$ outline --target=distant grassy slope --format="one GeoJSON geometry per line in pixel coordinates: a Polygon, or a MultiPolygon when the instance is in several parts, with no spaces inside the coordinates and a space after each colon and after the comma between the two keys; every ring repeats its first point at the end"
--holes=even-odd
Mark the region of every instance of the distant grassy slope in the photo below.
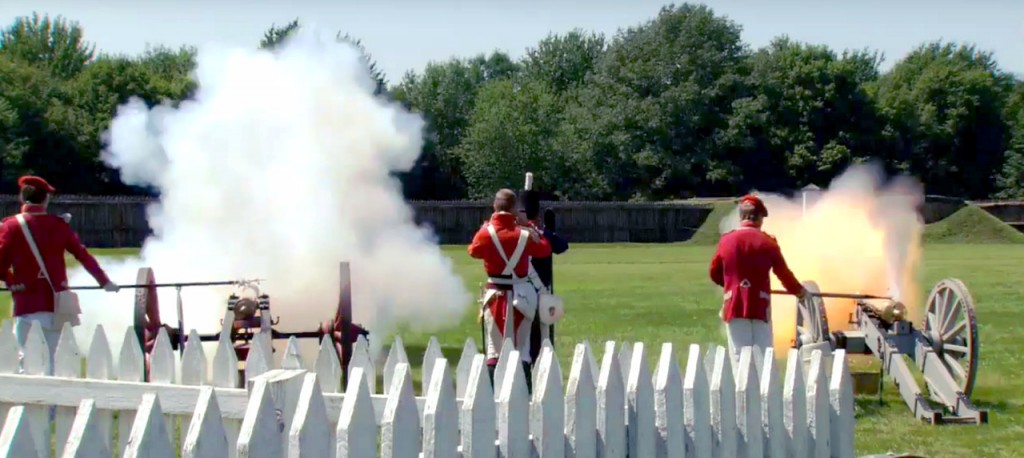
{"type": "Polygon", "coordinates": [[[711,205],[713,209],[691,239],[685,243],[696,245],[716,245],[720,237],[720,222],[734,210],[737,205],[733,202],[717,202],[711,205]]]}
{"type": "Polygon", "coordinates": [[[1024,243],[1024,233],[1020,232],[983,209],[969,205],[962,208],[948,217],[927,226],[924,232],[924,243],[987,244],[1024,243]]]}

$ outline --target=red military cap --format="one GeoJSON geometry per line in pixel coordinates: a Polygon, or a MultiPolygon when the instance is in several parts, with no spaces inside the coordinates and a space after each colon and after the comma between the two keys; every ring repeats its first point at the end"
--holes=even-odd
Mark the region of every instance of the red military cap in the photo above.
{"type": "Polygon", "coordinates": [[[38,189],[44,189],[48,193],[54,193],[56,190],[47,182],[42,178],[35,176],[22,176],[18,181],[19,188],[22,188],[28,185],[32,186],[38,189]]]}
{"type": "Polygon", "coordinates": [[[762,200],[755,194],[749,194],[740,199],[740,204],[748,204],[753,205],[758,212],[764,217],[768,217],[768,212],[762,200]]]}

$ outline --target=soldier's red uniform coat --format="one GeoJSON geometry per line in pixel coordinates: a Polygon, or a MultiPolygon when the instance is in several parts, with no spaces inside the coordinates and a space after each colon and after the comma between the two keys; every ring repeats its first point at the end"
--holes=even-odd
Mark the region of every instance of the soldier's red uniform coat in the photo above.
{"type": "Polygon", "coordinates": [[[717,284],[723,287],[723,319],[726,323],[735,318],[769,321],[770,311],[770,273],[773,271],[788,292],[795,295],[804,289],[787,265],[777,241],[773,237],[754,226],[751,222],[744,221],[739,229],[727,233],[722,236],[710,266],[710,278],[717,284]]]}
{"type": "MultiPolygon", "coordinates": [[[[506,266],[505,261],[497,250],[485,224],[476,233],[468,249],[469,256],[483,260],[484,270],[489,277],[500,277],[506,266]]],[[[494,227],[504,252],[508,257],[515,251],[522,228],[518,225],[515,213],[498,212],[493,214],[489,222],[494,227]]],[[[514,275],[519,278],[525,278],[528,274],[531,257],[541,258],[551,256],[550,242],[541,235],[538,241],[528,240],[523,253],[514,269],[514,275]]],[[[487,304],[499,330],[504,330],[507,311],[507,292],[511,290],[510,286],[488,283],[488,288],[502,290],[502,294],[498,295],[487,304]]],[[[514,329],[518,329],[521,322],[524,317],[518,310],[514,310],[514,329]]],[[[513,345],[518,346],[517,338],[513,336],[513,345]]]]}
{"type": "MultiPolygon", "coordinates": [[[[3,274],[3,279],[12,293],[15,316],[39,312],[54,312],[54,293],[47,281],[43,276],[16,217],[7,217],[0,224],[0,270],[3,274]]],[[[101,286],[109,282],[108,277],[68,223],[57,215],[47,214],[43,206],[29,204],[22,206],[22,211],[55,287],[59,291],[68,288],[64,252],[70,252],[101,286]]]]}

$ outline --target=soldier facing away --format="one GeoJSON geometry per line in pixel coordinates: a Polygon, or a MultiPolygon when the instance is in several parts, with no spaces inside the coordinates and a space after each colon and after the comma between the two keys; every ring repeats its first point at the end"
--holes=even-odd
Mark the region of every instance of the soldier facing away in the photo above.
{"type": "Polygon", "coordinates": [[[807,292],[788,267],[777,240],[761,230],[763,219],[768,216],[768,211],[760,198],[754,195],[747,195],[739,203],[740,227],[723,235],[711,262],[709,271],[711,280],[723,288],[723,303],[720,316],[727,326],[729,350],[734,362],[738,362],[740,350],[745,346],[756,346],[761,348],[762,352],[773,345],[771,314],[770,272],[774,272],[788,292],[802,298],[807,292]]]}
{"type": "Polygon", "coordinates": [[[531,361],[529,348],[532,323],[537,311],[538,295],[528,278],[530,258],[543,258],[551,255],[551,246],[539,231],[532,227],[520,225],[518,219],[516,194],[507,188],[496,193],[493,205],[494,213],[475,235],[467,251],[471,257],[482,260],[488,280],[481,303],[484,326],[484,337],[488,369],[493,384],[494,373],[506,334],[506,322],[512,318],[512,343],[519,352],[528,383],[531,379],[530,365],[531,361]],[[512,305],[512,317],[508,317],[508,304],[512,305]]]}
{"type": "Polygon", "coordinates": [[[52,369],[53,356],[61,331],[60,323],[54,320],[56,293],[68,290],[67,277],[64,253],[69,251],[107,292],[116,292],[119,288],[109,278],[66,220],[58,216],[46,213],[50,196],[56,190],[41,177],[25,176],[19,179],[20,195],[23,204],[19,214],[4,219],[0,226],[0,271],[7,286],[12,293],[15,335],[20,345],[24,346],[32,323],[38,321],[49,347],[52,369]]]}

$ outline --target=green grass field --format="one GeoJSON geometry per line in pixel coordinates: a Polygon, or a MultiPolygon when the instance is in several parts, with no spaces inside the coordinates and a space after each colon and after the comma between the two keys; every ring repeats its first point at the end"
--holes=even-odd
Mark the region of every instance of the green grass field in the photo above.
{"type": "MultiPolygon", "coordinates": [[[[926,293],[938,279],[954,276],[963,280],[976,300],[979,327],[981,363],[973,400],[977,405],[990,409],[990,424],[982,426],[931,426],[916,421],[888,381],[882,406],[874,396],[857,399],[857,455],[888,452],[907,453],[932,457],[987,456],[1024,456],[1024,344],[1020,341],[1021,307],[1024,296],[1021,268],[1024,263],[1024,244],[955,245],[951,244],[930,244],[926,247],[922,285],[926,293]]],[[[666,245],[573,245],[569,252],[556,258],[556,290],[566,300],[567,316],[557,329],[556,349],[564,372],[567,376],[574,346],[585,339],[596,345],[608,340],[642,342],[650,349],[649,364],[653,371],[661,342],[674,342],[681,367],[685,367],[685,350],[689,343],[726,345],[718,314],[720,293],[707,278],[706,268],[714,247],[708,245],[670,244],[666,245]]],[[[481,342],[473,308],[468,306],[463,322],[452,329],[436,334],[449,361],[457,361],[467,335],[481,342]]],[[[464,247],[444,247],[472,292],[483,278],[480,266],[466,255],[464,247]]],[[[430,335],[402,333],[410,359],[417,365],[430,335]]],[[[126,256],[131,250],[97,251],[98,255],[126,256]]],[[[0,310],[8,315],[9,296],[4,295],[0,310]]]]}

